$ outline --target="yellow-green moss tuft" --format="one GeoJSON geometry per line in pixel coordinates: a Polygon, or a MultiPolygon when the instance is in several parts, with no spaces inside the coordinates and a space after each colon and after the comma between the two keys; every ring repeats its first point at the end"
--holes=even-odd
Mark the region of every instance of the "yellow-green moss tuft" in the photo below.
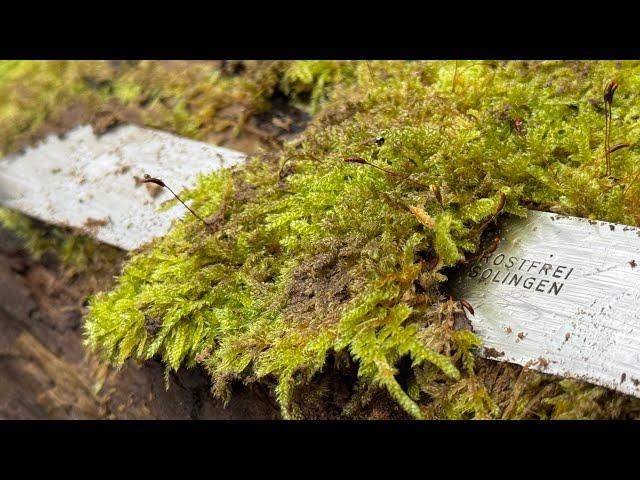
{"type": "Polygon", "coordinates": [[[357,382],[342,414],[350,416],[380,387],[415,418],[596,418],[636,415],[638,402],[596,387],[563,381],[497,362],[477,361],[473,353],[481,341],[472,333],[455,327],[459,306],[440,295],[446,270],[477,250],[484,228],[497,213],[523,216],[530,207],[629,224],[640,223],[640,151],[637,147],[640,112],[640,62],[388,62],[305,62],[246,62],[244,75],[230,68],[202,66],[166,77],[167,67],[151,61],[122,67],[115,80],[96,80],[99,91],[142,109],[145,123],[202,139],[222,128],[237,128],[246,112],[267,109],[270,97],[280,89],[294,102],[304,100],[318,113],[300,141],[252,158],[242,167],[202,178],[187,196],[202,216],[216,215],[215,231],[190,218],[130,260],[115,290],[93,297],[86,325],[86,343],[116,364],[159,355],[172,370],[202,362],[212,375],[216,394],[227,397],[235,380],[272,382],[285,418],[302,417],[305,410],[295,395],[301,387],[308,389],[329,369],[349,375],[351,365],[356,365],[357,382]],[[620,85],[613,100],[611,138],[606,140],[603,89],[614,78],[620,85]],[[605,145],[630,144],[611,153],[612,172],[605,175],[605,145]]]}
{"type": "MultiPolygon", "coordinates": [[[[286,418],[301,414],[292,400],[296,387],[312,382],[330,355],[348,352],[357,365],[361,383],[382,386],[413,417],[488,418],[500,416],[504,407],[495,403],[475,371],[472,350],[480,343],[472,333],[453,329],[454,306],[444,312],[439,287],[445,279],[441,269],[454,265],[478,247],[481,231],[506,198],[505,213],[523,215],[527,206],[629,224],[636,223],[639,211],[638,154],[639,64],[631,62],[353,62],[339,68],[350,68],[351,80],[333,83],[329,102],[324,105],[299,146],[285,146],[277,162],[257,156],[240,169],[204,178],[190,196],[204,216],[223,210],[225,222],[213,234],[197,222],[178,223],[168,236],[131,261],[114,292],[94,298],[86,329],[88,344],[119,364],[130,357],[145,359],[159,353],[171,368],[200,361],[210,370],[218,393],[226,394],[230,380],[277,379],[275,393],[286,418]],[[613,177],[604,177],[604,139],[603,88],[614,77],[620,85],[613,107],[612,141],[632,144],[613,155],[613,177]],[[410,368],[401,371],[403,359],[410,360],[410,368]]],[[[338,77],[333,63],[300,63],[283,78],[291,92],[310,90],[299,86],[316,80],[316,88],[338,77]]],[[[557,416],[566,416],[566,403],[559,396],[557,416]]]]}

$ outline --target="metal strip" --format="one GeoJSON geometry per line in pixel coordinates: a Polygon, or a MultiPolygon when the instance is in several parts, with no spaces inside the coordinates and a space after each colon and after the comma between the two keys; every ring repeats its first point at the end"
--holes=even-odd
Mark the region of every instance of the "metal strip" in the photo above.
{"type": "Polygon", "coordinates": [[[163,179],[176,191],[195,186],[197,176],[242,162],[246,158],[243,153],[191,140],[164,132],[132,125],[118,127],[100,136],[95,135],[90,126],[83,126],[71,131],[62,139],[57,136],[49,136],[44,142],[20,155],[13,155],[0,159],[0,204],[50,223],[83,229],[98,240],[130,251],[153,239],[167,233],[172,221],[186,214],[182,204],[160,213],[156,210],[163,202],[173,197],[166,191],[151,192],[136,180],[146,173],[163,179]]]}
{"type": "Polygon", "coordinates": [[[474,329],[484,341],[483,356],[515,363],[549,373],[582,379],[629,394],[640,396],[640,255],[640,230],[634,227],[548,213],[531,211],[526,219],[509,219],[500,229],[501,242],[496,251],[464,269],[452,283],[452,292],[456,298],[465,298],[475,310],[475,315],[470,317],[474,329]]]}

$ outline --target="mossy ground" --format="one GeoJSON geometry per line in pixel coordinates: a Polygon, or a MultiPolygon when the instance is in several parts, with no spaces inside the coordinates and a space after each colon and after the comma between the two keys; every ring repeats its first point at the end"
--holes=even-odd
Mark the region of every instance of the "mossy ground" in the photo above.
{"type": "Polygon", "coordinates": [[[417,418],[625,418],[638,416],[640,401],[576,381],[562,380],[511,365],[475,358],[474,349],[481,341],[460,325],[461,306],[441,295],[446,271],[477,251],[484,231],[496,215],[525,215],[528,207],[629,224],[640,222],[640,151],[636,144],[640,129],[640,62],[352,62],[246,62],[188,66],[178,70],[153,62],[122,64],[72,62],[50,66],[13,64],[0,68],[0,97],[8,99],[0,115],[0,134],[7,150],[64,102],[82,102],[97,111],[106,101],[136,109],[138,121],[199,139],[215,141],[215,134],[230,129],[239,133],[249,117],[267,108],[276,93],[316,114],[301,138],[272,144],[240,168],[201,178],[197,187],[184,195],[201,215],[216,220],[209,229],[193,218],[177,223],[167,236],[145,247],[129,260],[115,290],[93,297],[85,330],[88,345],[116,364],[160,356],[170,370],[204,364],[212,376],[215,395],[228,396],[234,383],[263,382],[272,386],[284,417],[396,417],[405,413],[417,418]],[[613,101],[610,142],[605,136],[604,87],[614,78],[619,85],[613,101]],[[612,170],[606,173],[605,145],[628,144],[610,155],[612,170]],[[15,83],[18,76],[36,92],[22,98],[15,83]]]}

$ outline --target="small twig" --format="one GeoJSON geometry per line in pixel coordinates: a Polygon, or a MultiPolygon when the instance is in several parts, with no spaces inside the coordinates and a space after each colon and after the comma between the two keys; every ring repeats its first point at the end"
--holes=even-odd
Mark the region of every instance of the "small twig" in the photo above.
{"type": "Polygon", "coordinates": [[[504,209],[507,200],[506,196],[503,192],[499,192],[500,197],[498,205],[496,210],[488,220],[473,229],[473,230],[477,232],[481,232],[490,224],[497,219],[498,215],[500,215],[504,209]]]}
{"type": "Polygon", "coordinates": [[[472,263],[496,251],[500,243],[500,237],[495,237],[489,245],[483,250],[479,253],[471,257],[466,257],[461,263],[465,265],[472,263]]]}
{"type": "Polygon", "coordinates": [[[517,406],[517,402],[522,392],[524,378],[528,371],[529,371],[527,367],[523,367],[518,376],[514,385],[513,390],[512,388],[513,393],[508,405],[505,409],[501,418],[503,420],[510,420],[517,406]]]}
{"type": "Polygon", "coordinates": [[[374,77],[372,69],[370,64],[368,60],[365,60],[365,62],[367,66],[368,71],[370,79],[373,84],[374,81],[374,77]]]}
{"type": "Polygon", "coordinates": [[[619,85],[615,80],[611,80],[605,88],[603,95],[605,106],[605,173],[607,177],[611,175],[611,161],[610,156],[611,152],[610,143],[612,116],[612,105],[614,94],[619,85]]]}
{"type": "Polygon", "coordinates": [[[456,60],[455,62],[454,73],[452,81],[452,93],[455,93],[455,88],[457,79],[458,69],[458,61],[456,60]]]}
{"type": "Polygon", "coordinates": [[[475,313],[473,308],[469,302],[467,300],[463,299],[459,299],[458,301],[460,304],[462,308],[468,310],[471,314],[471,315],[475,316],[475,313]]]}
{"type": "Polygon", "coordinates": [[[436,199],[441,206],[444,206],[443,199],[440,189],[437,185],[433,184],[429,186],[436,199]]]}
{"type": "Polygon", "coordinates": [[[630,144],[626,143],[619,143],[609,149],[608,151],[610,154],[622,149],[630,147],[630,144]]]}
{"type": "Polygon", "coordinates": [[[152,177],[146,173],[141,183],[152,183],[157,185],[170,191],[177,200],[192,214],[208,227],[210,227],[209,223],[207,222],[201,217],[184,202],[172,189],[161,180],[157,178],[152,177]]]}

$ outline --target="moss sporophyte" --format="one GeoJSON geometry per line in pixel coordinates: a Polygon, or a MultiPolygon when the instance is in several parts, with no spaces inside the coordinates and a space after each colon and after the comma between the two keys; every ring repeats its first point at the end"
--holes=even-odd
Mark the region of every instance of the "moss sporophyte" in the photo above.
{"type": "MultiPolygon", "coordinates": [[[[6,150],[38,122],[38,97],[46,99],[49,114],[73,96],[84,97],[89,108],[116,94],[120,102],[135,106],[143,123],[200,139],[212,139],[225,128],[240,132],[251,116],[268,110],[274,95],[314,115],[303,134],[251,157],[244,166],[201,177],[196,188],[178,194],[196,215],[175,223],[169,234],[136,252],[126,264],[114,290],[93,296],[85,326],[86,345],[116,365],[159,356],[171,370],[202,364],[211,375],[215,394],[228,400],[235,382],[270,384],[285,418],[315,417],[334,404],[334,416],[361,418],[383,410],[393,417],[393,402],[414,418],[620,418],[639,410],[637,400],[579,382],[562,380],[508,364],[479,359],[474,354],[481,342],[464,321],[464,299],[450,299],[441,293],[449,270],[490,251],[479,247],[497,216],[524,216],[532,208],[632,225],[640,220],[640,159],[636,144],[640,131],[640,62],[406,61],[299,61],[293,62],[248,63],[241,74],[200,66],[166,75],[156,62],[116,67],[101,63],[21,64],[2,69],[0,131],[6,150]],[[15,96],[15,81],[37,71],[41,77],[28,98],[15,96]],[[326,385],[339,376],[349,386],[344,396],[326,385]],[[206,228],[201,220],[216,217],[216,228],[206,228]],[[99,80],[97,89],[81,80],[87,76],[99,80]]],[[[508,257],[498,266],[488,263],[476,273],[487,281],[514,281],[514,288],[539,288],[560,297],[570,272],[558,264],[546,269],[537,258],[515,258],[510,270],[508,257]]]]}
{"type": "Polygon", "coordinates": [[[162,188],[166,188],[175,198],[177,200],[196,218],[202,222],[206,227],[210,227],[207,221],[201,217],[187,205],[184,202],[172,189],[161,180],[157,178],[152,177],[148,174],[144,174],[142,181],[143,184],[151,183],[156,185],[162,188]]]}

